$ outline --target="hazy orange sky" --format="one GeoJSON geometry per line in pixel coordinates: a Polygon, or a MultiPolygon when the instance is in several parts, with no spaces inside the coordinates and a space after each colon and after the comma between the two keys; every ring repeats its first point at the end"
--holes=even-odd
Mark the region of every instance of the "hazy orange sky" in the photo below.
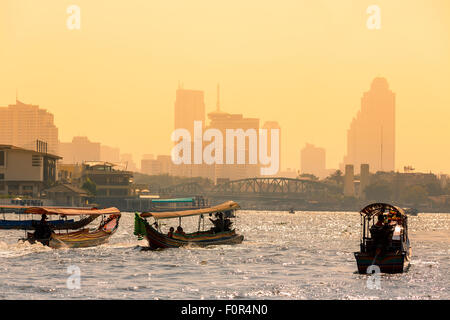
{"type": "Polygon", "coordinates": [[[122,153],[132,152],[138,164],[143,153],[169,154],[172,146],[170,135],[173,130],[175,91],[180,79],[186,89],[204,90],[207,113],[216,107],[216,85],[220,81],[222,110],[262,119],[278,121],[282,129],[282,168],[300,168],[300,149],[308,142],[327,149],[327,168],[337,168],[346,150],[346,132],[360,105],[360,98],[369,88],[374,77],[384,76],[396,94],[397,138],[396,168],[402,169],[404,165],[413,165],[417,170],[450,173],[450,0],[269,0],[170,0],[1,0],[0,8],[0,107],[14,103],[17,88],[21,101],[40,105],[54,114],[61,141],[70,141],[74,135],[86,135],[93,141],[120,148],[122,153]],[[370,30],[366,27],[367,7],[373,3],[381,7],[381,30],[370,30]],[[81,30],[68,30],[66,7],[76,3],[81,9],[81,30]]]}

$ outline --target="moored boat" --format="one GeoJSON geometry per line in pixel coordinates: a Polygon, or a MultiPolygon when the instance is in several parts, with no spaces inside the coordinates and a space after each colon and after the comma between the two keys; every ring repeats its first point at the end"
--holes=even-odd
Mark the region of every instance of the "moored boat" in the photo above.
{"type": "Polygon", "coordinates": [[[401,208],[385,203],[375,203],[367,206],[360,211],[362,229],[360,243],[360,251],[354,253],[357,263],[358,273],[367,273],[368,266],[378,266],[381,273],[402,273],[408,267],[411,257],[411,247],[409,241],[408,235],[407,216],[401,208]]]}
{"type": "Polygon", "coordinates": [[[175,248],[188,245],[201,246],[237,244],[243,242],[244,236],[237,234],[235,230],[231,228],[232,223],[230,219],[236,217],[235,212],[240,206],[234,201],[229,201],[219,205],[193,210],[189,210],[165,212],[147,212],[139,214],[135,213],[135,230],[134,234],[141,238],[146,237],[150,249],[169,248],[175,248]],[[198,231],[190,233],[185,233],[181,227],[181,219],[190,216],[199,216],[198,231]],[[179,224],[176,232],[172,227],[167,234],[161,232],[161,223],[158,222],[162,219],[175,219],[178,218],[179,224]],[[214,226],[208,230],[204,231],[204,219],[205,215],[214,215],[215,219],[210,219],[214,226]],[[153,217],[155,221],[152,225],[145,218],[153,217]],[[200,229],[203,221],[203,230],[200,229]]]}
{"type": "Polygon", "coordinates": [[[103,219],[100,225],[96,228],[91,229],[87,228],[72,232],[61,233],[49,232],[49,235],[44,237],[36,236],[36,233],[28,233],[27,238],[21,240],[23,240],[32,243],[39,242],[53,248],[76,248],[97,246],[106,243],[115,232],[119,225],[119,221],[121,216],[120,212],[117,208],[95,209],[86,210],[76,209],[64,209],[37,207],[26,210],[28,213],[41,214],[43,217],[47,215],[73,216],[78,215],[85,215],[87,210],[90,215],[108,217],[103,219]]]}

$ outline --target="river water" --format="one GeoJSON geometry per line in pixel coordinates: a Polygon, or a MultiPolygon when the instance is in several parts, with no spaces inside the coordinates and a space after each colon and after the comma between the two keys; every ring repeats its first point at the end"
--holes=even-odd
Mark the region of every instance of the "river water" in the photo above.
{"type": "MultiPolygon", "coordinates": [[[[183,248],[158,251],[142,251],[145,241],[140,241],[133,235],[134,213],[123,213],[119,228],[107,244],[98,247],[78,249],[50,249],[39,244],[33,245],[18,243],[17,239],[24,236],[24,231],[0,230],[0,299],[240,299],[450,299],[450,275],[450,214],[423,213],[409,218],[409,231],[413,253],[411,265],[406,273],[393,275],[382,274],[378,277],[357,274],[353,252],[359,249],[360,225],[359,213],[353,212],[298,212],[291,214],[284,212],[239,211],[235,224],[239,233],[244,234],[245,240],[239,245],[202,248],[183,248]]],[[[191,217],[182,222],[185,231],[196,229],[197,219],[191,217]]]]}

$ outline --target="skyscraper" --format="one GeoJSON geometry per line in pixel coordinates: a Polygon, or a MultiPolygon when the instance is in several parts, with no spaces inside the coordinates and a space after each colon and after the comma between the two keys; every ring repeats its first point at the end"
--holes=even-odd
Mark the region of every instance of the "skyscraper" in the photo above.
{"type": "Polygon", "coordinates": [[[69,164],[80,164],[86,161],[99,161],[101,157],[101,144],[97,142],[92,142],[86,137],[76,136],[78,137],[73,137],[72,142],[61,142],[59,146],[61,156],[63,156],[62,163],[69,164]]]}
{"type": "Polygon", "coordinates": [[[33,150],[35,150],[36,140],[40,140],[47,143],[49,153],[58,154],[58,129],[54,124],[54,116],[44,109],[40,109],[38,105],[25,104],[16,99],[16,104],[5,107],[0,107],[0,144],[6,144],[33,150]]]}
{"type": "Polygon", "coordinates": [[[183,128],[188,130],[193,137],[194,129],[194,121],[200,121],[205,122],[205,113],[204,92],[197,90],[189,90],[183,89],[179,87],[176,92],[175,111],[175,129],[183,128]]]}
{"type": "MultiPolygon", "coordinates": [[[[185,90],[180,85],[176,92],[175,111],[175,129],[187,129],[191,135],[191,139],[194,139],[194,121],[201,121],[203,130],[205,127],[205,113],[204,92],[199,90],[185,90]]],[[[173,165],[173,174],[179,176],[203,176],[202,172],[203,164],[198,165],[190,164],[192,165],[183,164],[173,165]]],[[[194,141],[192,140],[191,143],[191,159],[193,159],[194,151],[193,145],[194,141]]]]}
{"type": "Polygon", "coordinates": [[[320,178],[324,178],[327,174],[326,167],[326,153],[324,148],[315,147],[314,145],[307,143],[305,147],[301,151],[301,173],[306,174],[312,174],[320,178]]]}
{"type": "Polygon", "coordinates": [[[369,164],[371,171],[395,171],[395,94],[390,89],[386,79],[378,77],[373,80],[370,90],[364,93],[361,99],[361,107],[356,116],[352,121],[347,133],[347,152],[342,165],[353,164],[355,169],[359,169],[361,164],[369,164]]]}
{"type": "MultiPolygon", "coordinates": [[[[217,90],[217,99],[216,110],[208,114],[210,122],[206,129],[218,129],[222,134],[225,140],[226,138],[226,133],[227,129],[241,129],[245,131],[249,129],[254,129],[258,134],[259,126],[259,119],[255,118],[244,118],[242,114],[231,114],[221,111],[220,107],[220,88],[218,85],[217,90]]],[[[237,164],[237,159],[238,147],[236,142],[234,145],[234,164],[225,164],[225,153],[231,151],[224,148],[224,159],[223,164],[215,164],[214,175],[214,179],[227,179],[234,180],[259,176],[259,164],[249,164],[250,153],[249,145],[250,141],[248,136],[245,140],[245,164],[237,164]]]]}

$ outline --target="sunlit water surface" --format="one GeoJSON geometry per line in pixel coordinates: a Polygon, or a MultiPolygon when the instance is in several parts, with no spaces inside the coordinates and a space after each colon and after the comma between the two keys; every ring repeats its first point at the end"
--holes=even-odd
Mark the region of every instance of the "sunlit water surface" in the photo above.
{"type": "MultiPolygon", "coordinates": [[[[411,266],[406,273],[393,275],[381,274],[378,290],[368,275],[356,274],[356,264],[353,253],[359,249],[360,222],[359,213],[327,212],[297,212],[293,214],[282,212],[240,211],[236,223],[237,231],[245,236],[244,242],[238,245],[201,248],[183,248],[158,251],[140,251],[145,241],[138,241],[133,234],[134,218],[132,213],[124,213],[118,231],[111,238],[108,244],[93,248],[56,250],[40,245],[29,245],[17,243],[17,239],[24,236],[24,231],[0,231],[0,299],[245,299],[449,299],[450,214],[422,214],[408,219],[413,255],[411,266]],[[80,289],[69,289],[67,283],[74,285],[67,270],[71,265],[80,269],[80,289]]],[[[197,228],[197,219],[188,217],[183,223],[184,230],[193,230],[197,228]]]]}

